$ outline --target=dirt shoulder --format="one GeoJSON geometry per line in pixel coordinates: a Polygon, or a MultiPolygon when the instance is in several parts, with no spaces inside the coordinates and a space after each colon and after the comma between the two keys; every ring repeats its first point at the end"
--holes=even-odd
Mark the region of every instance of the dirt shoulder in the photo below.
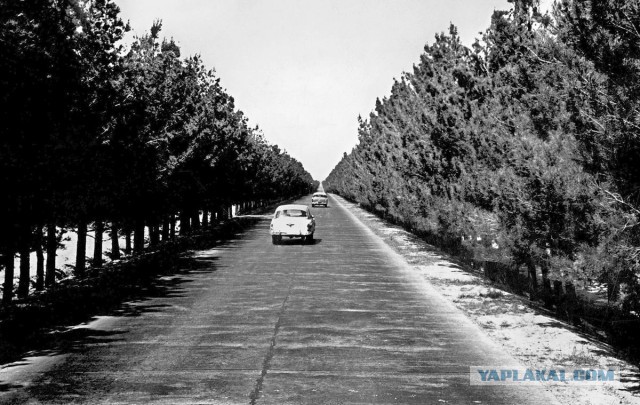
{"type": "Polygon", "coordinates": [[[614,350],[609,346],[581,332],[570,325],[547,314],[543,310],[531,307],[527,299],[501,290],[479,275],[466,271],[452,258],[399,227],[388,223],[352,203],[334,195],[337,199],[399,254],[446,298],[483,329],[489,337],[504,348],[506,352],[528,367],[536,368],[551,367],[559,368],[584,367],[598,368],[617,367],[620,371],[620,381],[588,386],[564,385],[551,385],[551,391],[561,404],[640,404],[640,373],[638,367],[616,357],[614,350]]]}

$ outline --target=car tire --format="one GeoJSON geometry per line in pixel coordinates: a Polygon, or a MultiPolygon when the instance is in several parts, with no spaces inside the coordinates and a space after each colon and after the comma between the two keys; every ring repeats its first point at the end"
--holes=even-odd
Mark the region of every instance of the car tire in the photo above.
{"type": "Polygon", "coordinates": [[[279,244],[280,240],[280,237],[278,236],[272,235],[272,244],[276,245],[279,244]]]}
{"type": "Polygon", "coordinates": [[[307,236],[306,235],[305,242],[307,244],[313,244],[314,240],[314,238],[313,233],[311,234],[307,236]]]}

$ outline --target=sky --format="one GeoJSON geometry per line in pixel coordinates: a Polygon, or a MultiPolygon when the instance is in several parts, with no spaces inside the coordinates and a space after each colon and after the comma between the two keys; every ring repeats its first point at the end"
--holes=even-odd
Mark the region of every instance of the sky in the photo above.
{"type": "Polygon", "coordinates": [[[377,98],[388,96],[394,80],[417,64],[425,44],[433,43],[435,34],[448,31],[450,22],[457,26],[463,43],[470,46],[489,25],[492,11],[511,8],[506,0],[175,0],[115,0],[121,9],[121,18],[130,22],[134,35],[147,32],[156,18],[163,21],[161,36],[174,39],[181,49],[182,56],[200,54],[206,66],[215,69],[222,85],[235,100],[236,108],[244,112],[251,126],[259,126],[267,140],[285,150],[293,157],[300,161],[316,180],[324,180],[345,152],[349,153],[357,142],[358,115],[368,119],[377,98]]]}

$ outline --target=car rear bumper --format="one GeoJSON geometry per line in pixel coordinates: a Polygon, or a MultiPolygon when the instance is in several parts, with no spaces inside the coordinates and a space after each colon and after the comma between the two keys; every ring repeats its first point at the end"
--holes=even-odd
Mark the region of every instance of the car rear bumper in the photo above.
{"type": "Polygon", "coordinates": [[[272,236],[298,237],[307,236],[313,234],[313,230],[309,231],[300,231],[296,232],[286,231],[279,231],[275,230],[270,232],[272,236]]]}

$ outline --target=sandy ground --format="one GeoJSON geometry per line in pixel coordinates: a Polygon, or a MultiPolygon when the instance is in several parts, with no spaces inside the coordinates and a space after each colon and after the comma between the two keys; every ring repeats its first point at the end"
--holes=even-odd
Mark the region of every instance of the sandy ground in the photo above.
{"type": "Polygon", "coordinates": [[[640,404],[640,375],[638,367],[616,357],[613,349],[565,323],[529,306],[527,299],[498,289],[480,276],[464,270],[452,259],[403,229],[385,222],[344,199],[339,200],[413,266],[414,270],[418,272],[442,294],[464,312],[474,322],[484,329],[488,336],[503,347],[507,352],[527,366],[532,368],[551,367],[587,367],[594,368],[619,367],[621,380],[588,386],[580,386],[569,384],[552,385],[552,392],[561,404],[640,404]]]}

